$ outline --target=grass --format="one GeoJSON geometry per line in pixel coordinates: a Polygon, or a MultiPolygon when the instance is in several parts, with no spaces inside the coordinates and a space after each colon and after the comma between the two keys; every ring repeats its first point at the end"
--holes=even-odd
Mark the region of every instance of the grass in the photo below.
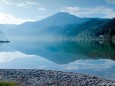
{"type": "Polygon", "coordinates": [[[20,85],[14,82],[0,82],[0,86],[20,86],[20,85]]]}

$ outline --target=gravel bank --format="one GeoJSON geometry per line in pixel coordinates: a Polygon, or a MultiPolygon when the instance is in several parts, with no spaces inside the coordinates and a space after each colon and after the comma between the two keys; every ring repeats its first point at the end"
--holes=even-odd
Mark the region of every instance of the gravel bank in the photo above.
{"type": "Polygon", "coordinates": [[[94,76],[86,75],[76,73],[68,72],[70,73],[66,72],[56,71],[46,70],[28,69],[0,69],[0,81],[14,81],[22,84],[22,86],[115,86],[115,81],[108,80],[100,78],[94,76]]]}

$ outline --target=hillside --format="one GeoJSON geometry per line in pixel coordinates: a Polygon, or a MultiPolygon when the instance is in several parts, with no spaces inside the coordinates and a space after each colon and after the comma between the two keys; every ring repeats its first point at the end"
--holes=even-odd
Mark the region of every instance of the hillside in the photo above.
{"type": "Polygon", "coordinates": [[[92,34],[96,34],[94,36],[96,37],[103,36],[103,38],[110,39],[115,37],[115,18],[112,19],[107,21],[100,26],[99,26],[95,29],[91,31],[92,34]]]}
{"type": "Polygon", "coordinates": [[[7,38],[6,36],[1,30],[0,32],[0,41],[3,40],[5,40],[6,42],[7,38]]]}
{"type": "Polygon", "coordinates": [[[68,13],[58,12],[60,13],[57,13],[51,16],[39,21],[33,22],[27,22],[17,26],[11,30],[10,30],[8,34],[10,35],[8,36],[13,35],[19,35],[24,36],[22,35],[27,35],[31,36],[32,35],[36,36],[36,35],[40,37],[40,36],[43,37],[47,37],[49,35],[55,36],[70,37],[74,37],[78,39],[91,39],[91,38],[93,39],[100,38],[100,35],[102,39],[107,38],[114,38],[115,36],[114,37],[115,31],[115,19],[108,19],[92,18],[80,18],[75,16],[68,13]]]}
{"type": "Polygon", "coordinates": [[[16,27],[18,25],[12,24],[0,24],[0,30],[5,33],[16,27]]]}
{"type": "Polygon", "coordinates": [[[68,37],[68,36],[73,37],[78,37],[76,36],[85,37],[90,36],[94,37],[95,32],[93,31],[96,30],[96,31],[99,30],[98,28],[103,25],[105,25],[105,22],[109,21],[109,19],[92,19],[84,23],[78,24],[69,24],[64,26],[58,27],[60,26],[52,26],[45,29],[44,32],[46,34],[60,35],[68,37]]]}
{"type": "Polygon", "coordinates": [[[19,25],[15,28],[10,31],[9,34],[21,34],[19,35],[23,34],[21,35],[26,34],[38,34],[42,32],[45,32],[43,31],[47,28],[50,28],[51,26],[51,30],[53,26],[54,28],[58,26],[58,27],[62,27],[70,24],[80,24],[85,22],[91,19],[89,18],[80,18],[70,14],[68,13],[60,12],[58,13],[57,13],[42,20],[33,22],[26,22],[20,25],[19,25]]]}
{"type": "Polygon", "coordinates": [[[39,21],[31,22],[27,22],[20,25],[17,27],[24,27],[22,28],[28,27],[33,29],[44,28],[51,26],[63,26],[69,24],[78,24],[83,23],[91,19],[89,18],[80,18],[78,17],[65,12],[61,12],[57,13],[53,15],[39,21]]]}

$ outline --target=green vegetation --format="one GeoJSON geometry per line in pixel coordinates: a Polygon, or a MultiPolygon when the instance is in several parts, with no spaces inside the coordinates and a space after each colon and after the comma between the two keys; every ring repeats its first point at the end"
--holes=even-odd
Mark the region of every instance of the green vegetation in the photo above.
{"type": "MultiPolygon", "coordinates": [[[[115,18],[111,19],[92,18],[81,18],[71,15],[70,14],[61,12],[62,13],[56,13],[56,14],[51,16],[47,18],[42,20],[42,21],[31,22],[27,22],[22,24],[18,26],[18,25],[8,32],[7,33],[7,34],[9,37],[24,36],[26,35],[27,38],[29,38],[31,34],[31,36],[37,36],[43,39],[46,37],[53,36],[59,39],[60,38],[65,38],[72,39],[74,38],[78,40],[108,40],[115,39],[115,18]]],[[[3,27],[3,26],[0,27],[0,28],[3,27]]],[[[1,28],[3,29],[5,28],[1,28]]]]}
{"type": "Polygon", "coordinates": [[[60,30],[64,30],[62,31],[63,33],[61,34],[66,34],[68,36],[73,36],[71,37],[76,36],[77,38],[86,39],[105,39],[103,40],[113,39],[111,38],[115,39],[115,18],[111,19],[93,19],[86,22],[82,24],[78,25],[72,25],[74,26],[70,25],[68,27],[64,27],[61,29],[57,29],[60,30]]]}
{"type": "Polygon", "coordinates": [[[0,82],[0,86],[20,86],[20,85],[14,82],[0,82]]]}
{"type": "Polygon", "coordinates": [[[115,39],[115,35],[111,38],[115,39]]]}

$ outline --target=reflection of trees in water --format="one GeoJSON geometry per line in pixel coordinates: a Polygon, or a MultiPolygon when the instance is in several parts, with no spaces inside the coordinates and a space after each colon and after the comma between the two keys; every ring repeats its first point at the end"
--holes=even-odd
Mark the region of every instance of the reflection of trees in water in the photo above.
{"type": "Polygon", "coordinates": [[[113,41],[111,40],[106,41],[100,40],[101,41],[97,41],[95,42],[94,40],[95,45],[105,50],[107,50],[114,51],[115,49],[115,45],[113,41]]]}
{"type": "MultiPolygon", "coordinates": [[[[49,46],[51,47],[46,49],[51,49],[56,50],[56,49],[62,52],[64,52],[76,55],[77,53],[78,55],[78,53],[83,55],[88,57],[86,58],[89,59],[110,59],[115,60],[115,46],[113,42],[111,41],[104,41],[100,43],[100,41],[90,41],[86,40],[88,41],[76,41],[78,42],[74,41],[75,42],[69,41],[68,42],[66,41],[67,42],[54,43],[51,45],[49,46]]],[[[83,58],[76,58],[79,59],[85,59],[83,58]]]]}
{"type": "MultiPolygon", "coordinates": [[[[24,41],[18,40],[17,42],[16,40],[14,44],[11,45],[13,46],[18,50],[24,53],[28,54],[32,54],[41,56],[54,62],[60,64],[64,64],[75,61],[81,59],[110,59],[115,60],[115,46],[113,42],[112,41],[108,41],[104,42],[106,41],[100,43],[100,41],[62,41],[54,42],[56,41],[50,42],[40,42],[36,40],[29,40],[24,41]]],[[[13,43],[13,41],[11,42],[13,43]]]]}
{"type": "Polygon", "coordinates": [[[108,40],[110,41],[101,41],[101,44],[100,41],[89,41],[91,42],[87,41],[85,42],[80,42],[78,43],[80,47],[81,45],[81,49],[82,48],[80,52],[88,56],[90,57],[88,58],[106,58],[115,60],[115,44],[111,41],[113,40],[108,40]]]}
{"type": "Polygon", "coordinates": [[[111,41],[113,42],[112,43],[115,45],[115,39],[111,41]]]}

